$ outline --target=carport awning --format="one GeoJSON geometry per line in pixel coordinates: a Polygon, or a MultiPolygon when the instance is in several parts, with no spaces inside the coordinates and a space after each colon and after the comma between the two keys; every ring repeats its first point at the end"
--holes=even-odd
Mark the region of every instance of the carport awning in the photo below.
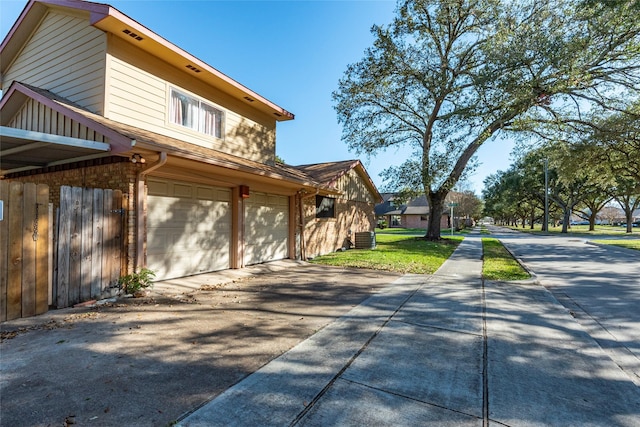
{"type": "Polygon", "coordinates": [[[107,156],[111,150],[110,145],[106,143],[45,133],[0,126],[0,175],[62,164],[107,156]]]}

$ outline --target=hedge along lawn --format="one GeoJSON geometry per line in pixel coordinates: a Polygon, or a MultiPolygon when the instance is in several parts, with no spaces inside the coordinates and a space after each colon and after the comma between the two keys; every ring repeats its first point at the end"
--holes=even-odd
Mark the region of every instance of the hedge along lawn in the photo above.
{"type": "Polygon", "coordinates": [[[492,238],[482,238],[483,250],[483,277],[488,280],[503,281],[522,280],[530,278],[529,274],[512,256],[506,249],[499,240],[492,238]]]}
{"type": "Polygon", "coordinates": [[[383,270],[401,273],[430,274],[436,271],[453,252],[463,238],[459,236],[449,237],[444,236],[443,240],[439,242],[428,241],[413,234],[402,234],[398,232],[388,233],[382,231],[376,233],[377,248],[373,249],[352,249],[342,252],[335,252],[315,258],[309,262],[325,265],[383,270]]]}
{"type": "Polygon", "coordinates": [[[593,243],[600,244],[613,245],[631,249],[640,250],[640,239],[628,239],[624,240],[618,239],[611,239],[609,240],[592,240],[593,243]]]}

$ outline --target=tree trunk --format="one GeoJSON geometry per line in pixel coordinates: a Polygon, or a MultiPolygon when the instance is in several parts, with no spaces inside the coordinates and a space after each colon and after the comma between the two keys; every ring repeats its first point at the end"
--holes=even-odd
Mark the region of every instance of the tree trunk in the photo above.
{"type": "Polygon", "coordinates": [[[532,208],[530,214],[530,229],[532,230],[534,229],[535,215],[535,208],[532,208]]]}
{"type": "MultiPolygon", "coordinates": [[[[444,207],[444,203],[446,195],[439,192],[429,192],[427,196],[429,203],[429,211],[427,232],[425,238],[428,240],[436,241],[441,239],[441,218],[444,207]]],[[[453,228],[453,217],[451,220],[451,225],[453,228]]]]}
{"type": "Polygon", "coordinates": [[[633,229],[632,227],[633,217],[633,210],[627,207],[624,209],[626,221],[626,233],[632,233],[633,229]]]}
{"type": "Polygon", "coordinates": [[[592,209],[589,218],[589,231],[594,231],[595,229],[595,223],[597,215],[597,212],[594,212],[592,209]]]}
{"type": "Polygon", "coordinates": [[[561,233],[568,233],[568,226],[570,219],[570,214],[571,210],[566,208],[564,209],[563,210],[563,220],[562,229],[561,233]]]}

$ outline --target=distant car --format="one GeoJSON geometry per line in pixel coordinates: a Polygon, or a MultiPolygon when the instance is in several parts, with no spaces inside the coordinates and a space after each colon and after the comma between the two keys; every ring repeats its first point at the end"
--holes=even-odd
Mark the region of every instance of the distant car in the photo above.
{"type": "MultiPolygon", "coordinates": [[[[632,222],[632,227],[640,227],[640,221],[634,221],[636,222],[632,222]]],[[[626,227],[627,225],[628,224],[624,223],[620,225],[622,227],[626,227]]]]}
{"type": "Polygon", "coordinates": [[[583,220],[581,221],[572,221],[571,220],[570,225],[589,225],[589,221],[583,220]]]}

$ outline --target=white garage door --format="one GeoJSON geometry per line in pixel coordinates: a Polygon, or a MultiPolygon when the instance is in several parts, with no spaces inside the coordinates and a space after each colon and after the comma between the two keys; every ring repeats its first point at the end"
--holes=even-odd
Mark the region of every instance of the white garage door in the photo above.
{"type": "Polygon", "coordinates": [[[231,210],[231,193],[229,189],[207,186],[193,183],[148,179],[147,237],[147,266],[156,272],[156,279],[167,279],[230,268],[231,210]]]}
{"type": "Polygon", "coordinates": [[[283,259],[288,257],[289,213],[289,198],[285,196],[251,192],[250,197],[245,200],[244,237],[245,241],[244,250],[244,265],[250,265],[275,260],[283,259]]]}

